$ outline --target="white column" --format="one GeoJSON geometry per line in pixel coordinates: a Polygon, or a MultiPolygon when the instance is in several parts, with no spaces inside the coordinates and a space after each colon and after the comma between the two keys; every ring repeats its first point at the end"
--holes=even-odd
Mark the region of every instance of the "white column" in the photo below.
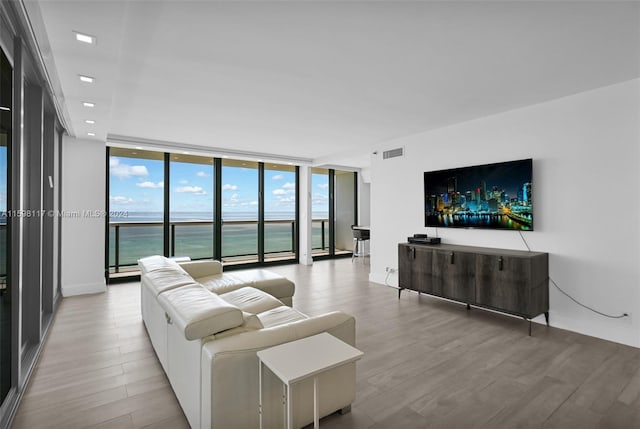
{"type": "Polygon", "coordinates": [[[299,170],[299,182],[300,186],[299,199],[300,220],[299,255],[299,263],[310,266],[313,262],[312,255],[312,210],[311,187],[311,177],[312,179],[311,167],[301,166],[299,170]]]}
{"type": "Polygon", "coordinates": [[[105,190],[106,170],[105,161],[106,151],[104,142],[78,139],[65,135],[63,142],[61,189],[62,195],[62,203],[61,212],[55,215],[61,216],[61,273],[62,279],[61,292],[64,297],[75,295],[103,292],[107,289],[104,276],[105,252],[105,217],[87,215],[87,213],[102,213],[105,209],[105,190]]]}

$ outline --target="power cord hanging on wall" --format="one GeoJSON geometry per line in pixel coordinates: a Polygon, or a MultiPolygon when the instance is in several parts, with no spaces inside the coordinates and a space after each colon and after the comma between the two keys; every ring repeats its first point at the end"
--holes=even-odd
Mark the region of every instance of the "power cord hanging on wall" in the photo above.
{"type": "MultiPolygon", "coordinates": [[[[549,276],[550,282],[563,294],[580,306],[593,312],[597,314],[609,318],[618,319],[630,316],[628,313],[623,313],[620,315],[611,315],[601,312],[581,303],[574,298],[558,286],[556,282],[549,276]]],[[[521,231],[517,230],[520,236],[528,251],[531,252],[531,248],[530,248],[521,231]]]]}

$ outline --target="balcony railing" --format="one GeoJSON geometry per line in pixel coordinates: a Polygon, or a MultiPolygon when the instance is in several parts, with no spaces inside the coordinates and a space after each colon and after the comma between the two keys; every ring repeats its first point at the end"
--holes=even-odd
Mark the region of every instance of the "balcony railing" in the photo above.
{"type": "MultiPolygon", "coordinates": [[[[121,268],[135,266],[139,258],[155,254],[164,254],[163,222],[159,221],[149,222],[110,222],[109,227],[109,268],[118,273],[121,268]]],[[[188,256],[192,259],[204,259],[213,257],[214,239],[214,221],[173,221],[169,223],[170,231],[170,256],[188,256]]],[[[228,220],[223,222],[222,233],[223,237],[222,250],[222,259],[257,259],[257,220],[228,220]]],[[[296,253],[296,220],[265,220],[265,259],[292,256],[296,253]]],[[[312,225],[312,249],[324,252],[327,248],[328,234],[328,219],[314,219],[312,225]]]]}

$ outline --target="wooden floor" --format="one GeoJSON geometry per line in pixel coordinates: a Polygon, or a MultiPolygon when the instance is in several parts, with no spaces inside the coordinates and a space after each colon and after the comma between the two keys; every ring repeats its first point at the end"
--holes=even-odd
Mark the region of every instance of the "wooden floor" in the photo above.
{"type": "MultiPolygon", "coordinates": [[[[523,320],[476,309],[468,311],[461,305],[407,292],[398,301],[397,290],[368,282],[368,267],[359,260],[342,259],[318,262],[311,267],[295,265],[271,268],[296,282],[295,307],[311,316],[339,308],[356,316],[357,324],[357,346],[366,353],[357,365],[357,397],[350,414],[329,416],[321,421],[322,428],[581,428],[640,428],[640,350],[540,325],[533,325],[533,336],[527,336],[527,324],[523,320]]],[[[151,347],[140,317],[138,283],[111,285],[105,294],[68,298],[63,300],[43,353],[14,421],[14,428],[179,428],[188,426],[151,347]]]]}

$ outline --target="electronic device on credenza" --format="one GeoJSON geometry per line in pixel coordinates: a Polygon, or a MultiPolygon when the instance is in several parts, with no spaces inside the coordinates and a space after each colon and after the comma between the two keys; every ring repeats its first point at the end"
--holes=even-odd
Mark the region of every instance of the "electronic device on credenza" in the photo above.
{"type": "Polygon", "coordinates": [[[408,242],[414,244],[440,244],[442,240],[438,237],[428,237],[427,234],[414,234],[414,236],[412,237],[408,237],[408,242]]]}

